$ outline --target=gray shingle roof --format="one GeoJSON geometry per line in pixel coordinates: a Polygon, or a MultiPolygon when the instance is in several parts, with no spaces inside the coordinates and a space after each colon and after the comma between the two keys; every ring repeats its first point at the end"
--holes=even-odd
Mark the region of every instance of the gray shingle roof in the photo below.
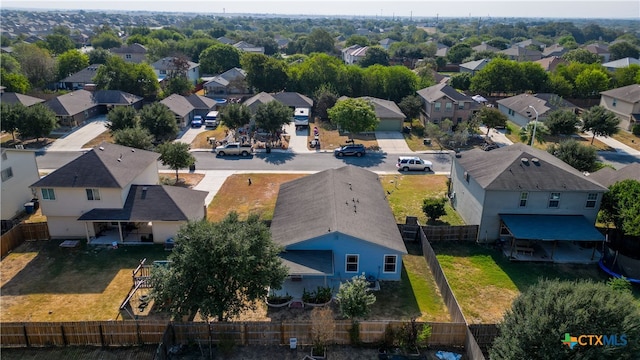
{"type": "Polygon", "coordinates": [[[0,92],[0,102],[4,104],[14,105],[19,103],[27,107],[40,103],[44,102],[45,100],[39,98],[17,93],[13,92],[0,92]]]}
{"type": "Polygon", "coordinates": [[[93,64],[59,81],[65,83],[91,83],[93,78],[95,77],[99,68],[104,65],[100,64],[93,64]]]}
{"type": "Polygon", "coordinates": [[[632,64],[640,65],[640,60],[634,58],[628,57],[626,58],[620,59],[612,61],[602,64],[603,67],[608,68],[621,68],[628,67],[632,64]]]}
{"type": "Polygon", "coordinates": [[[265,92],[261,92],[246,100],[245,100],[243,104],[248,107],[251,111],[253,113],[257,112],[257,107],[261,104],[265,104],[276,100],[273,96],[265,92]]]}
{"type": "MultiPolygon", "coordinates": [[[[174,63],[175,57],[165,57],[151,64],[152,67],[157,70],[175,70],[177,69],[175,64],[174,63]]],[[[199,64],[187,60],[186,62],[189,66],[188,70],[190,70],[194,68],[199,66],[199,64]]]]}
{"type": "Polygon", "coordinates": [[[196,109],[209,110],[215,108],[216,104],[217,106],[217,101],[211,98],[205,96],[194,94],[189,95],[185,98],[191,103],[195,110],[196,109]]]}
{"type": "Polygon", "coordinates": [[[204,213],[203,206],[208,192],[194,190],[171,186],[159,185],[131,185],[124,207],[120,209],[94,209],[82,215],[78,220],[95,221],[113,221],[117,220],[126,221],[184,221],[201,219],[204,213]]]}
{"type": "Polygon", "coordinates": [[[424,99],[429,102],[433,102],[443,97],[447,97],[453,101],[460,101],[473,102],[472,98],[455,90],[456,89],[446,84],[441,83],[441,84],[434,85],[417,91],[418,95],[419,95],[424,99]]]}
{"type": "Polygon", "coordinates": [[[279,254],[279,257],[283,260],[283,264],[289,268],[289,275],[316,275],[334,275],[333,253],[329,250],[293,250],[291,251],[286,251],[279,254]]]}
{"type": "Polygon", "coordinates": [[[304,95],[300,94],[296,92],[280,92],[271,95],[280,102],[290,107],[296,107],[311,108],[313,105],[313,100],[304,95]]]}
{"type": "Polygon", "coordinates": [[[120,48],[113,48],[109,50],[110,52],[115,53],[125,54],[128,53],[133,53],[146,54],[148,49],[144,46],[138,43],[134,43],[134,44],[118,47],[120,48]]]}
{"type": "Polygon", "coordinates": [[[188,115],[194,108],[192,104],[183,96],[177,94],[173,94],[160,101],[160,103],[166,106],[173,112],[180,117],[184,117],[188,115]]]}
{"type": "Polygon", "coordinates": [[[529,111],[529,106],[532,106],[538,112],[539,116],[542,116],[548,112],[560,109],[572,109],[577,107],[556,94],[545,93],[534,94],[536,95],[526,94],[522,94],[498,100],[497,103],[502,105],[524,116],[529,111]]]}
{"type": "Polygon", "coordinates": [[[596,181],[602,185],[608,187],[620,181],[631,179],[640,181],[640,163],[633,163],[621,168],[617,171],[609,167],[605,167],[589,175],[590,178],[596,181]]]}
{"type": "Polygon", "coordinates": [[[594,180],[545,151],[533,148],[524,144],[518,143],[487,152],[477,149],[462,153],[462,157],[455,159],[473,179],[478,182],[481,187],[487,190],[523,191],[605,191],[607,189],[594,180]],[[521,159],[527,159],[526,163],[521,159]]]}
{"type": "Polygon", "coordinates": [[[100,90],[93,92],[85,90],[78,90],[57,97],[49,100],[44,103],[59,116],[72,116],[92,108],[98,105],[105,105],[109,104],[118,105],[132,105],[143,100],[141,97],[118,90],[100,90]]]}
{"type": "Polygon", "coordinates": [[[465,68],[471,70],[480,70],[485,67],[488,62],[489,64],[490,59],[479,59],[481,60],[477,60],[468,62],[461,64],[460,65],[461,68],[465,68]]]}
{"type": "Polygon", "coordinates": [[[601,95],[603,95],[618,99],[627,102],[631,103],[635,103],[640,102],[640,84],[633,84],[626,86],[617,88],[602,92],[601,91],[601,95]]]}
{"type": "MultiPolygon", "coordinates": [[[[400,252],[406,252],[405,246],[377,175],[367,170],[352,166],[346,166],[341,168],[327,170],[285,183],[280,188],[271,226],[272,237],[275,242],[284,247],[332,233],[340,233],[360,239],[400,252]]],[[[327,244],[327,249],[331,249],[331,244],[327,244]]]]}
{"type": "Polygon", "coordinates": [[[150,165],[156,162],[160,155],[154,152],[137,149],[134,152],[132,148],[103,142],[101,145],[84,154],[36,182],[31,187],[40,187],[89,188],[123,188],[130,183],[143,171],[150,165]]]}

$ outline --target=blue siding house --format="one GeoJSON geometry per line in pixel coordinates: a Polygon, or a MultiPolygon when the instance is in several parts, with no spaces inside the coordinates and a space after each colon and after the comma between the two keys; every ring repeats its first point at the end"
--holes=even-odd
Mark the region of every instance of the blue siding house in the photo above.
{"type": "Polygon", "coordinates": [[[279,294],[287,293],[295,297],[301,294],[302,289],[314,290],[319,286],[328,286],[337,291],[340,283],[348,280],[357,275],[364,274],[370,279],[385,281],[399,281],[401,276],[402,257],[407,251],[377,174],[354,166],[346,166],[338,169],[330,169],[283,184],[280,189],[271,226],[272,239],[284,248],[281,257],[289,269],[289,276],[279,294]]]}

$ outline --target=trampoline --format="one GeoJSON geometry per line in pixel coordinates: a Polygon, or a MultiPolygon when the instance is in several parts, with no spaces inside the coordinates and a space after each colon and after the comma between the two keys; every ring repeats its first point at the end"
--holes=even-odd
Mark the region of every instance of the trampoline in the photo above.
{"type": "Polygon", "coordinates": [[[623,255],[616,251],[606,247],[603,256],[598,263],[600,268],[605,272],[611,276],[617,278],[625,277],[630,282],[637,285],[640,285],[640,261],[623,255]]]}

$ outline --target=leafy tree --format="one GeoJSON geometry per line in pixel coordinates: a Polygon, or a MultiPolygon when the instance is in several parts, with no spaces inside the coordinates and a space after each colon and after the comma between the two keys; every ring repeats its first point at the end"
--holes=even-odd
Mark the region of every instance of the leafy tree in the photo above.
{"type": "Polygon", "coordinates": [[[620,121],[615,114],[601,106],[593,106],[583,114],[582,121],[582,131],[589,131],[593,134],[591,143],[592,145],[596,135],[597,136],[611,136],[619,131],[618,125],[620,121]]]}
{"type": "Polygon", "coordinates": [[[5,91],[10,92],[14,92],[24,94],[28,92],[31,87],[28,79],[23,75],[19,73],[11,73],[6,70],[3,67],[0,71],[0,83],[5,87],[5,91]]]}
{"type": "Polygon", "coordinates": [[[194,86],[190,80],[185,76],[174,77],[169,79],[165,89],[165,94],[172,94],[189,95],[194,90],[194,86]]]}
{"type": "Polygon", "coordinates": [[[570,135],[575,133],[580,122],[577,116],[573,111],[569,110],[556,110],[549,113],[544,122],[548,129],[551,135],[570,135]]]}
{"type": "Polygon", "coordinates": [[[493,92],[514,92],[523,89],[522,82],[527,80],[523,76],[521,66],[515,61],[496,58],[490,61],[486,66],[472,77],[470,89],[474,92],[484,94],[489,94],[493,92]]]}
{"type": "Polygon", "coordinates": [[[369,40],[366,36],[360,35],[352,35],[346,40],[345,44],[345,48],[354,45],[367,46],[371,45],[369,40]]]}
{"type": "Polygon", "coordinates": [[[161,155],[159,158],[163,165],[168,165],[169,168],[176,171],[176,182],[179,178],[178,170],[189,167],[195,163],[195,158],[189,151],[189,144],[181,142],[167,142],[160,145],[158,149],[161,155]]]}
{"type": "Polygon", "coordinates": [[[230,129],[235,129],[243,126],[249,123],[251,119],[252,115],[250,109],[246,105],[235,103],[230,104],[222,108],[220,115],[221,119],[225,125],[230,129]]]}
{"type": "Polygon", "coordinates": [[[339,290],[336,296],[339,304],[341,315],[350,319],[364,317],[369,313],[371,305],[375,304],[376,299],[375,295],[368,291],[368,282],[364,274],[355,276],[349,281],[340,284],[339,290]]]}
{"type": "Polygon", "coordinates": [[[609,89],[610,78],[608,74],[604,71],[596,69],[585,69],[575,78],[575,89],[578,94],[585,97],[597,95],[602,91],[609,89]]]}
{"type": "Polygon", "coordinates": [[[58,78],[63,79],[68,76],[77,72],[89,66],[89,57],[77,50],[73,49],[74,50],[69,50],[61,54],[58,58],[58,78]]]}
{"type": "Polygon", "coordinates": [[[224,44],[215,44],[208,47],[199,55],[201,71],[206,74],[219,74],[235,67],[240,67],[240,61],[241,55],[239,50],[232,45],[224,44]]]}
{"type": "Polygon", "coordinates": [[[636,340],[640,335],[640,311],[631,294],[615,291],[605,284],[586,281],[579,282],[552,280],[542,280],[528,289],[517,298],[499,326],[500,334],[495,340],[489,352],[491,360],[508,359],[634,359],[640,350],[640,343],[636,340]],[[627,335],[627,346],[582,346],[578,344],[571,348],[562,342],[568,336],[578,336],[582,334],[627,335]]]}
{"type": "Polygon", "coordinates": [[[548,129],[544,122],[534,120],[529,122],[526,126],[521,127],[519,134],[520,140],[528,144],[532,143],[532,139],[534,136],[534,130],[535,132],[535,140],[541,143],[546,143],[545,137],[550,133],[548,129]]]}
{"type": "Polygon", "coordinates": [[[459,43],[454,45],[448,50],[446,55],[447,59],[450,63],[456,64],[460,64],[463,60],[472,55],[473,51],[469,45],[465,43],[459,43]]]}
{"type": "Polygon", "coordinates": [[[108,59],[106,64],[98,68],[94,81],[99,89],[119,90],[131,93],[148,99],[155,97],[159,89],[157,78],[152,67],[148,64],[144,63],[138,64],[125,62],[123,59],[117,56],[113,56],[108,59]]]}
{"type": "Polygon", "coordinates": [[[112,132],[114,139],[115,143],[124,146],[147,150],[152,150],[154,146],[153,145],[154,137],[150,134],[148,130],[138,125],[134,127],[128,127],[122,128],[112,132]]]}
{"type": "Polygon", "coordinates": [[[115,33],[109,32],[103,32],[98,34],[91,39],[91,45],[95,48],[109,49],[114,48],[120,47],[122,44],[122,42],[115,33]]]}
{"type": "Polygon", "coordinates": [[[246,79],[250,86],[254,87],[257,91],[272,92],[282,91],[287,84],[288,78],[285,66],[282,61],[261,54],[251,53],[247,53],[242,56],[241,61],[242,67],[247,73],[246,79]]]}
{"type": "Polygon", "coordinates": [[[19,103],[12,105],[5,103],[0,103],[0,117],[3,121],[0,121],[0,130],[10,133],[12,135],[12,139],[15,143],[15,132],[19,129],[20,125],[26,117],[27,108],[19,103]]]}
{"type": "Polygon", "coordinates": [[[557,144],[551,144],[547,149],[548,152],[576,169],[580,171],[593,171],[597,161],[597,154],[595,148],[588,146],[584,146],[574,139],[570,139],[557,144]]]}
{"type": "Polygon", "coordinates": [[[585,49],[580,48],[578,49],[574,49],[569,51],[562,55],[563,59],[570,62],[578,62],[586,64],[592,64],[601,62],[601,58],[596,54],[592,53],[585,49]]]}
{"type": "Polygon", "coordinates": [[[315,52],[331,54],[331,53],[335,52],[334,39],[332,35],[326,30],[322,28],[314,28],[311,32],[306,39],[306,42],[302,50],[303,54],[310,54],[315,52]]]}
{"type": "Polygon", "coordinates": [[[621,59],[628,57],[636,58],[640,57],[640,52],[637,46],[629,42],[625,41],[621,41],[614,44],[609,47],[609,51],[611,55],[610,58],[611,61],[621,59]]]}
{"type": "Polygon", "coordinates": [[[255,215],[250,215],[245,222],[240,222],[237,213],[233,212],[220,222],[214,223],[204,220],[189,223],[180,229],[175,239],[175,246],[168,258],[171,265],[167,268],[157,267],[152,271],[153,297],[168,306],[173,315],[183,315],[194,314],[198,310],[203,317],[215,316],[219,321],[227,320],[240,313],[253,307],[253,301],[267,297],[267,288],[280,289],[288,271],[278,256],[281,249],[272,242],[268,227],[255,215]]]}
{"type": "Polygon", "coordinates": [[[331,86],[327,84],[323,84],[315,91],[313,96],[314,100],[314,112],[319,118],[324,120],[328,119],[328,110],[334,106],[337,101],[338,97],[336,91],[331,86]]]}
{"type": "Polygon", "coordinates": [[[617,87],[621,87],[634,84],[636,83],[640,83],[640,69],[640,65],[636,64],[631,64],[627,67],[624,67],[616,69],[613,76],[616,86],[617,87]]]}
{"type": "Polygon", "coordinates": [[[129,128],[133,128],[139,125],[139,120],[138,120],[136,111],[134,108],[127,106],[117,106],[107,113],[107,118],[109,122],[106,126],[112,133],[119,130],[129,128]]]}
{"type": "Polygon", "coordinates": [[[178,132],[178,127],[173,113],[164,105],[160,103],[152,103],[154,104],[147,105],[142,108],[139,113],[140,121],[141,126],[149,130],[149,131],[154,137],[157,142],[161,142],[175,138],[178,132]]]}
{"type": "Polygon", "coordinates": [[[256,126],[265,130],[272,135],[282,129],[282,126],[291,122],[293,114],[292,110],[287,106],[278,101],[272,101],[265,104],[260,104],[257,108],[255,115],[255,120],[256,126]]]}
{"type": "Polygon", "coordinates": [[[550,75],[549,80],[549,85],[551,92],[558,95],[562,97],[566,97],[571,96],[574,92],[574,88],[571,82],[566,79],[566,78],[559,74],[554,73],[550,75]]]}
{"type": "Polygon", "coordinates": [[[24,116],[24,117],[18,127],[21,137],[38,139],[49,135],[53,129],[57,127],[57,121],[55,113],[46,106],[41,103],[27,107],[24,116]]]}
{"type": "MultiPolygon", "coordinates": [[[[409,95],[413,95],[418,89],[418,79],[415,73],[406,67],[401,65],[400,65],[383,68],[379,75],[384,85],[383,87],[384,91],[382,98],[384,98],[396,102],[400,102],[401,99],[409,95]]],[[[369,71],[377,66],[366,68],[365,75],[369,71]]]]}
{"type": "Polygon", "coordinates": [[[53,80],[55,76],[55,62],[48,51],[31,44],[23,43],[14,46],[13,56],[17,59],[21,66],[22,72],[33,87],[42,87],[53,80]]]}
{"type": "Polygon", "coordinates": [[[435,221],[442,216],[446,215],[445,206],[447,199],[445,198],[423,198],[422,210],[427,217],[431,221],[435,221]]]}
{"type": "Polygon", "coordinates": [[[96,48],[88,52],[89,62],[89,64],[105,64],[107,61],[112,55],[109,50],[100,48],[96,48]]]}
{"type": "Polygon", "coordinates": [[[363,67],[368,67],[377,64],[385,66],[389,66],[389,56],[386,50],[385,50],[380,46],[371,46],[367,48],[365,56],[357,63],[363,67]]]}
{"type": "Polygon", "coordinates": [[[547,90],[549,81],[549,77],[548,73],[544,70],[540,64],[533,62],[523,62],[518,65],[525,80],[517,82],[516,88],[523,91],[530,90],[528,91],[539,92],[547,90]]]}
{"type": "Polygon", "coordinates": [[[451,77],[450,81],[452,86],[456,89],[462,90],[464,91],[468,90],[471,84],[471,79],[472,77],[470,73],[461,73],[451,76],[451,77]]]}
{"type": "Polygon", "coordinates": [[[64,53],[75,48],[75,46],[71,38],[67,35],[55,34],[50,34],[45,37],[45,47],[54,55],[59,55],[64,53]]]}
{"type": "Polygon", "coordinates": [[[354,133],[373,130],[379,122],[379,120],[376,115],[372,104],[366,100],[349,98],[350,99],[341,100],[336,103],[335,106],[328,110],[328,113],[330,121],[341,129],[349,132],[349,136],[352,140],[354,133]]]}
{"type": "Polygon", "coordinates": [[[640,199],[640,180],[627,179],[616,183],[609,187],[609,191],[604,194],[600,210],[603,214],[605,219],[610,219],[616,227],[626,235],[633,236],[640,236],[640,202],[637,201],[640,199]]]}
{"type": "Polygon", "coordinates": [[[419,117],[422,106],[423,105],[421,97],[414,95],[410,95],[403,98],[398,105],[398,106],[405,115],[407,119],[411,120],[415,119],[419,117]]]}
{"type": "Polygon", "coordinates": [[[479,124],[484,124],[487,128],[487,136],[489,135],[490,129],[498,127],[505,127],[508,119],[506,115],[505,115],[496,108],[490,107],[482,107],[475,115],[474,121],[479,124]]]}
{"type": "Polygon", "coordinates": [[[4,53],[0,54],[0,68],[8,72],[9,73],[20,73],[21,71],[21,67],[19,62],[12,56],[8,54],[4,53]]]}

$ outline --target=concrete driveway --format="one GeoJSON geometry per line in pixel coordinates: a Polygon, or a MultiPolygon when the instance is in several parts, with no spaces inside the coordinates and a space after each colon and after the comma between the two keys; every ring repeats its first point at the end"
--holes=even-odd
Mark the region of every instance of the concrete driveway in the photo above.
{"type": "Polygon", "coordinates": [[[196,129],[190,126],[189,126],[179,133],[177,139],[173,141],[175,142],[179,142],[189,144],[191,144],[197,136],[199,134],[207,130],[205,126],[204,125],[196,129]]]}
{"type": "Polygon", "coordinates": [[[81,150],[85,144],[104,132],[108,130],[106,127],[107,120],[106,115],[101,115],[90,120],[89,122],[58,139],[51,144],[45,149],[48,151],[74,151],[81,150]]]}
{"type": "Polygon", "coordinates": [[[308,139],[307,135],[309,130],[305,128],[299,131],[296,128],[295,124],[292,122],[283,127],[286,133],[286,134],[290,135],[289,145],[288,150],[294,153],[308,153],[315,152],[308,149],[307,146],[308,139]]]}
{"type": "Polygon", "coordinates": [[[404,153],[402,154],[412,153],[412,150],[408,146],[406,142],[402,133],[398,132],[387,132],[377,131],[375,133],[376,139],[381,150],[382,151],[389,154],[396,153],[404,153]]]}

